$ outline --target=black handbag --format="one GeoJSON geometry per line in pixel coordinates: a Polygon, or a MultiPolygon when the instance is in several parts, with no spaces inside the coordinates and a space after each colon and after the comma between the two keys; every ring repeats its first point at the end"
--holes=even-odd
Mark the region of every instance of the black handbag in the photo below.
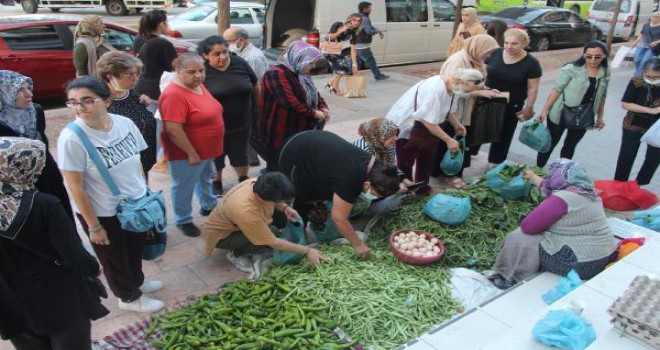
{"type": "Polygon", "coordinates": [[[566,106],[565,102],[564,93],[562,93],[562,104],[563,104],[561,112],[561,124],[564,128],[573,130],[576,129],[589,129],[595,127],[595,122],[594,103],[600,82],[598,78],[592,97],[588,102],[572,107],[566,106]]]}

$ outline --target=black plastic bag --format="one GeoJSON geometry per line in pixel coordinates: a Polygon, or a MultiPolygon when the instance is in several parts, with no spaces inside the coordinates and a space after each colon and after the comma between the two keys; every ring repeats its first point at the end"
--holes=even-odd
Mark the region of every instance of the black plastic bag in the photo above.
{"type": "Polygon", "coordinates": [[[466,139],[469,147],[500,141],[500,135],[508,99],[502,97],[498,97],[490,99],[481,97],[477,97],[471,116],[471,122],[466,139]]]}

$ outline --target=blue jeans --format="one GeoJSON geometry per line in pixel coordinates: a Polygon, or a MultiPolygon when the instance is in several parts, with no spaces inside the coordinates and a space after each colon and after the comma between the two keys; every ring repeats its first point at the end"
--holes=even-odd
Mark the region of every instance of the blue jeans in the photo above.
{"type": "Polygon", "coordinates": [[[649,59],[653,57],[653,51],[649,48],[637,47],[635,52],[634,61],[636,68],[635,76],[641,76],[643,73],[643,66],[649,59]]]}
{"type": "Polygon", "coordinates": [[[371,48],[365,48],[363,49],[356,49],[357,56],[363,61],[365,65],[369,67],[373,74],[374,78],[379,78],[382,74],[379,69],[372,51],[371,48]]]}
{"type": "Polygon", "coordinates": [[[206,159],[195,165],[190,165],[188,160],[183,160],[169,161],[169,170],[172,181],[172,201],[174,208],[174,216],[176,224],[180,225],[192,222],[192,202],[193,191],[203,210],[212,210],[218,203],[217,199],[212,192],[212,178],[215,172],[215,168],[213,163],[213,159],[206,159]]]}

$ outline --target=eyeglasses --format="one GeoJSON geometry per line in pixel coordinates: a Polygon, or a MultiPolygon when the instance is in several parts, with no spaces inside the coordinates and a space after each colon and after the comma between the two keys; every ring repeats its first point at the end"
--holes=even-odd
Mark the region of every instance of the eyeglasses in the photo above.
{"type": "Polygon", "coordinates": [[[604,56],[596,56],[590,55],[586,55],[583,57],[587,60],[599,60],[604,58],[604,56]]]}
{"type": "Polygon", "coordinates": [[[96,102],[103,100],[103,98],[96,98],[88,97],[90,98],[85,98],[78,102],[72,100],[68,101],[65,102],[65,104],[68,108],[72,109],[76,109],[78,106],[82,106],[85,110],[88,108],[92,107],[96,102]]]}
{"type": "Polygon", "coordinates": [[[141,75],[141,71],[137,71],[132,73],[126,74],[119,74],[123,77],[130,78],[137,78],[141,75]]]}

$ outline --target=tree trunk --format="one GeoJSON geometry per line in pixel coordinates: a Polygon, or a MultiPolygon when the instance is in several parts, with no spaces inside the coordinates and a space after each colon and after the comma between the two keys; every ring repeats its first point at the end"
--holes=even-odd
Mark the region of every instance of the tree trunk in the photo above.
{"type": "Polygon", "coordinates": [[[217,0],[218,15],[217,17],[218,31],[218,35],[221,36],[223,35],[224,31],[230,27],[229,15],[230,11],[230,0],[217,0]]]}
{"type": "Polygon", "coordinates": [[[610,51],[611,53],[611,47],[613,39],[614,32],[617,21],[619,15],[622,2],[622,0],[617,0],[614,10],[613,17],[610,21],[610,27],[607,36],[606,45],[609,53],[610,51]]]}
{"type": "Polygon", "coordinates": [[[462,20],[461,14],[462,15],[463,0],[456,0],[456,8],[455,17],[452,34],[452,40],[456,35],[456,33],[459,26],[462,20]]]}

